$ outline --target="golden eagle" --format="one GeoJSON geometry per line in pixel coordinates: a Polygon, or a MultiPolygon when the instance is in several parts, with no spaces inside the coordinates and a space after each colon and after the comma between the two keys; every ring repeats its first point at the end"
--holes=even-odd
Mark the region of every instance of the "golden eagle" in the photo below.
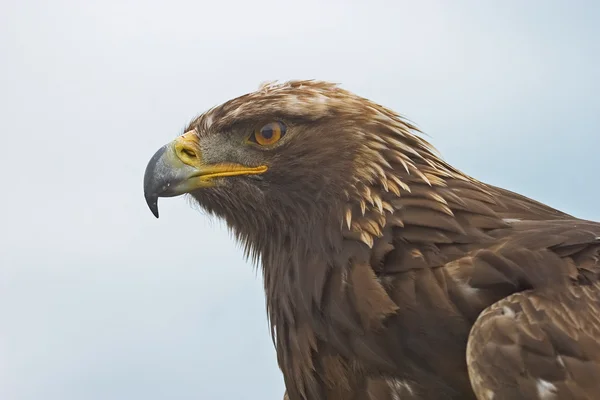
{"type": "Polygon", "coordinates": [[[600,224],[576,218],[520,195],[474,179],[445,162],[412,124],[391,110],[327,82],[307,80],[264,84],[256,91],[226,102],[197,117],[180,137],[158,150],[147,166],[144,181],[145,197],[152,212],[158,217],[158,198],[188,193],[205,211],[224,219],[246,250],[262,267],[268,317],[288,400],[507,399],[600,399],[600,224]]]}

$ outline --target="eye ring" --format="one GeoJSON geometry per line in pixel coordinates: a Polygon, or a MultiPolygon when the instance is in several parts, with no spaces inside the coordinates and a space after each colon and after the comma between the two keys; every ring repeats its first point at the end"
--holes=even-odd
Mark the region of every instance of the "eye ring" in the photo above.
{"type": "Polygon", "coordinates": [[[259,129],[255,130],[249,139],[253,142],[258,144],[262,146],[267,146],[272,145],[278,142],[285,134],[287,129],[285,125],[282,122],[277,121],[271,122],[263,126],[259,129]]]}

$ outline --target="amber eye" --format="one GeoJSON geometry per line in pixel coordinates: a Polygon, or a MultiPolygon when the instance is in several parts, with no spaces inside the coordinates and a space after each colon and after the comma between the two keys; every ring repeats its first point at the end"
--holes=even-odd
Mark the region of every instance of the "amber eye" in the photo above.
{"type": "Polygon", "coordinates": [[[286,127],[283,123],[279,122],[272,122],[265,125],[260,129],[255,131],[251,138],[251,140],[261,145],[265,146],[274,144],[280,140],[284,136],[286,132],[286,127]]]}

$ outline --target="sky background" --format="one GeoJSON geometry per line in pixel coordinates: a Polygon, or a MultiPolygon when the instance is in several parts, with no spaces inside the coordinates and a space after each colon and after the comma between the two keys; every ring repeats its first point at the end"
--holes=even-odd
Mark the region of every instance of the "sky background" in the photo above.
{"type": "Polygon", "coordinates": [[[257,88],[261,81],[313,78],[329,80],[402,113],[422,128],[448,161],[480,180],[514,190],[586,219],[600,220],[598,166],[600,143],[600,3],[596,1],[315,1],[173,1],[133,0],[76,1],[2,0],[0,8],[0,396],[4,400],[93,400],[282,399],[284,388],[268,331],[260,273],[255,272],[222,224],[197,212],[182,198],[161,200],[161,218],[157,221],[146,207],[142,191],[143,169],[156,149],[179,134],[191,118],[217,104],[257,88]]]}

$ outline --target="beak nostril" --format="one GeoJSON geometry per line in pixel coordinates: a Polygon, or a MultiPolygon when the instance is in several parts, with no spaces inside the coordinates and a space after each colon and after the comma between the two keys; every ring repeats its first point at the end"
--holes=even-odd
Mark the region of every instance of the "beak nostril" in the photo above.
{"type": "Polygon", "coordinates": [[[186,148],[182,148],[181,151],[182,154],[188,157],[192,158],[196,158],[196,154],[193,150],[186,148]]]}

